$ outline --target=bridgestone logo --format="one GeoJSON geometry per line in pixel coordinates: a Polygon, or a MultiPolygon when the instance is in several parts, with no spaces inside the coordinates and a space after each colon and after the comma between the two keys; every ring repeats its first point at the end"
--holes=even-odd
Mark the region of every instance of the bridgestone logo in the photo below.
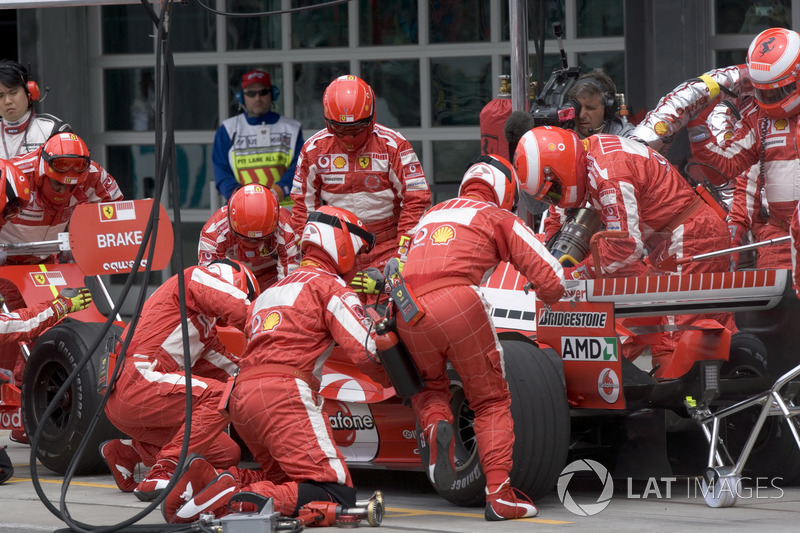
{"type": "Polygon", "coordinates": [[[538,326],[563,327],[572,327],[601,328],[605,327],[607,318],[607,313],[603,312],[561,312],[549,311],[544,309],[539,312],[538,326]]]}

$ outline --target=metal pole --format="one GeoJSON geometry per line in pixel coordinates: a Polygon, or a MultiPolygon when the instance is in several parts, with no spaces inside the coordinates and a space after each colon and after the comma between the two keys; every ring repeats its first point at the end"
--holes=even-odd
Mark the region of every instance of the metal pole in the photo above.
{"type": "Polygon", "coordinates": [[[509,0],[510,35],[511,52],[510,50],[512,111],[529,111],[528,87],[529,83],[528,60],[527,10],[527,0],[509,0]]]}

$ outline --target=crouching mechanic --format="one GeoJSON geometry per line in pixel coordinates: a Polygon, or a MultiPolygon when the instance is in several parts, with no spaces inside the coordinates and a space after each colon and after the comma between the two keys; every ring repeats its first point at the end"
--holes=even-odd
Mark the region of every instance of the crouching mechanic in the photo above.
{"type": "MultiPolygon", "coordinates": [[[[139,321],[132,331],[130,325],[123,333],[123,340],[132,335],[121,374],[110,394],[105,410],[109,420],[133,440],[114,439],[100,444],[100,452],[109,467],[120,490],[133,493],[142,501],[154,500],[167,485],[176,469],[184,437],[186,385],[178,275],[174,275],[156,290],[145,303],[139,321]],[[141,462],[152,467],[138,485],[133,476],[134,468],[141,462]]],[[[192,413],[189,452],[205,454],[214,465],[225,468],[239,463],[241,452],[238,446],[224,430],[228,422],[217,410],[228,377],[236,373],[238,360],[224,345],[217,334],[217,326],[229,325],[244,331],[249,303],[256,297],[257,283],[251,272],[242,264],[226,259],[213,262],[207,266],[195,266],[185,269],[185,296],[191,366],[192,413]]]]}
{"type": "Polygon", "coordinates": [[[419,322],[411,326],[398,317],[398,333],[415,362],[426,384],[425,389],[410,399],[423,433],[419,436],[420,454],[427,457],[429,479],[437,486],[447,487],[455,480],[453,416],[451,411],[447,362],[451,363],[462,379],[465,394],[475,414],[475,430],[482,467],[486,477],[486,519],[492,521],[536,516],[537,510],[526,496],[516,494],[510,485],[514,437],[510,394],[504,375],[503,352],[490,318],[489,306],[478,288],[485,278],[502,260],[508,262],[529,278],[540,300],[550,303],[559,300],[564,291],[563,269],[519,217],[510,212],[516,207],[518,187],[516,174],[508,161],[495,154],[477,158],[462,179],[458,197],[436,205],[423,216],[415,229],[403,276],[426,312],[419,322]]]}
{"type": "MultiPolygon", "coordinates": [[[[579,263],[572,273],[574,278],[591,279],[598,268],[605,277],[643,276],[658,271],[661,257],[674,256],[679,259],[729,247],[730,235],[725,221],[692,188],[661,154],[640,143],[613,135],[597,134],[581,141],[572,131],[546,126],[532,129],[523,136],[516,148],[514,164],[521,180],[523,197],[529,196],[563,208],[582,207],[587,201],[599,215],[606,229],[620,231],[619,238],[600,240],[598,246],[599,265],[595,265],[591,255],[579,263]]],[[[728,271],[729,257],[721,257],[679,265],[677,273],[722,272],[728,271]]],[[[651,346],[654,368],[661,356],[672,356],[678,336],[665,331],[658,345],[651,346]]],[[[733,332],[737,331],[730,312],[709,316],[733,332]]],[[[698,315],[674,317],[675,323],[686,324],[697,320],[698,315]]],[[[662,359],[661,371],[669,366],[662,359]]]]}
{"type": "Polygon", "coordinates": [[[353,270],[358,254],[368,252],[375,239],[354,214],[338,208],[323,205],[309,216],[301,241],[304,256],[299,268],[261,294],[252,307],[249,325],[249,343],[240,361],[240,370],[228,406],[232,424],[253,454],[261,470],[231,468],[219,474],[203,457],[194,457],[163,503],[162,512],[169,523],[193,522],[202,514],[211,513],[218,517],[228,514],[232,496],[240,492],[250,492],[273,499],[275,511],[284,516],[296,516],[302,506],[313,501],[334,501],[346,507],[354,507],[356,495],[345,460],[334,441],[329,419],[323,410],[319,390],[322,366],[335,342],[370,377],[385,386],[391,385],[376,358],[376,347],[367,330],[368,321],[359,298],[341,277],[353,270]]]}
{"type": "Polygon", "coordinates": [[[208,265],[212,260],[228,258],[236,260],[247,266],[256,277],[262,291],[284,277],[297,264],[299,252],[297,235],[289,224],[290,211],[279,206],[277,196],[264,185],[250,184],[235,190],[226,206],[219,209],[204,226],[201,233],[198,250],[198,265],[208,265]]]}

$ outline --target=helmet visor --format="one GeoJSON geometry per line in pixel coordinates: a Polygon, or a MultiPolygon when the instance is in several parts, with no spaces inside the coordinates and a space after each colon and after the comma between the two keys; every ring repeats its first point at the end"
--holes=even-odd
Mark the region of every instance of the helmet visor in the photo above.
{"type": "Polygon", "coordinates": [[[366,129],[372,121],[372,116],[358,121],[350,123],[337,122],[326,118],[326,123],[331,132],[340,137],[355,137],[366,129]]]}
{"type": "Polygon", "coordinates": [[[796,92],[796,82],[791,83],[781,87],[766,89],[755,88],[755,97],[757,101],[766,104],[772,104],[777,103],[790,96],[796,92]]]}
{"type": "Polygon", "coordinates": [[[558,206],[558,205],[562,198],[562,188],[560,183],[557,179],[553,180],[544,181],[542,185],[535,195],[536,198],[541,201],[553,206],[558,206]]]}
{"type": "Polygon", "coordinates": [[[63,155],[49,155],[46,151],[42,151],[42,156],[46,163],[55,171],[59,173],[64,173],[71,172],[82,173],[88,170],[91,163],[89,157],[85,156],[69,154],[63,155]]]}

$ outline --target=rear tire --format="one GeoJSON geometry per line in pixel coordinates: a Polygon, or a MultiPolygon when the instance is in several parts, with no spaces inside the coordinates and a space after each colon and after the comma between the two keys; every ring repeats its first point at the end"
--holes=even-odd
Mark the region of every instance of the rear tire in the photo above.
{"type": "MultiPolygon", "coordinates": [[[[503,340],[506,375],[512,399],[511,410],[514,423],[515,442],[513,450],[513,466],[510,477],[512,486],[527,494],[534,501],[546,495],[555,487],[560,473],[566,463],[570,434],[570,417],[565,387],[562,376],[552,360],[534,344],[515,340],[503,340]]],[[[479,461],[473,423],[474,415],[465,398],[460,378],[454,372],[451,376],[451,406],[455,419],[455,456],[457,468],[457,479],[449,489],[436,489],[440,495],[450,502],[462,506],[481,506],[485,504],[485,478],[479,461]]]]}
{"type": "MultiPolygon", "coordinates": [[[[27,362],[21,388],[23,422],[27,435],[32,439],[49,404],[75,367],[86,357],[92,358],[81,371],[45,425],[38,443],[37,457],[45,467],[60,474],[66,472],[89,425],[103,398],[97,391],[98,377],[97,371],[105,351],[105,339],[91,355],[87,349],[98,337],[105,324],[80,322],[67,318],[44,333],[37,341],[27,362]]],[[[102,412],[98,421],[75,470],[75,474],[94,474],[107,472],[107,468],[98,450],[100,444],[108,439],[124,437],[106,418],[102,412]]],[[[105,337],[121,334],[122,328],[113,324],[105,337]]]]}

